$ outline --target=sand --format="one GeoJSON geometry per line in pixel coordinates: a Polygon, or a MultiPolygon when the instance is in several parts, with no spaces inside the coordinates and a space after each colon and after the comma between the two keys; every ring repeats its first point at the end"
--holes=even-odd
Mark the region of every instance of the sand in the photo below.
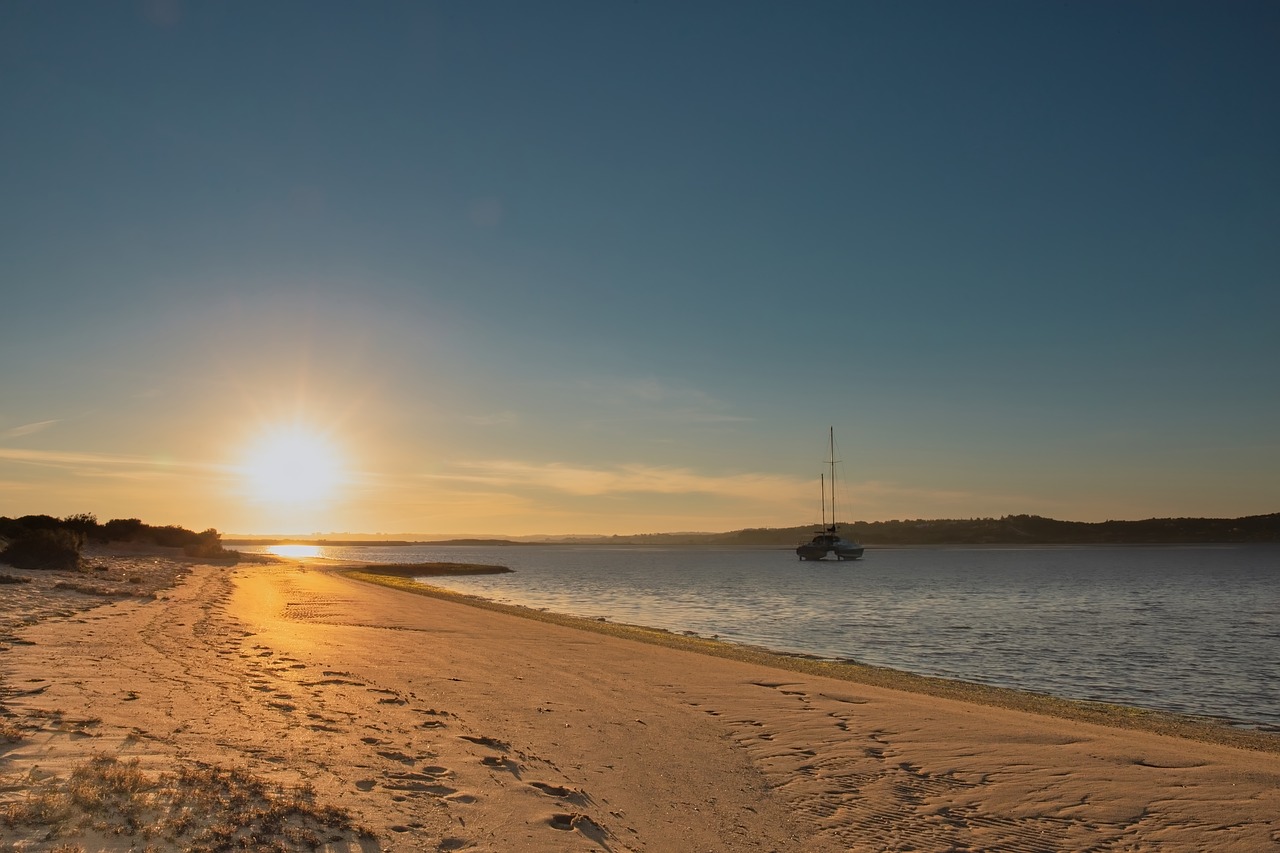
{"type": "Polygon", "coordinates": [[[261,849],[306,849],[308,839],[326,850],[629,851],[1280,850],[1280,754],[888,688],[612,636],[366,583],[314,564],[186,566],[158,557],[149,565],[178,585],[151,591],[138,563],[117,590],[77,591],[42,576],[30,584],[0,584],[4,729],[16,740],[0,739],[0,806],[32,819],[34,799],[72,788],[73,772],[130,766],[149,785],[137,829],[99,824],[75,830],[76,817],[0,824],[0,850],[214,850],[238,817],[251,813],[261,849]],[[229,813],[231,797],[181,809],[174,775],[193,767],[208,786],[248,791],[257,811],[229,813]]]}

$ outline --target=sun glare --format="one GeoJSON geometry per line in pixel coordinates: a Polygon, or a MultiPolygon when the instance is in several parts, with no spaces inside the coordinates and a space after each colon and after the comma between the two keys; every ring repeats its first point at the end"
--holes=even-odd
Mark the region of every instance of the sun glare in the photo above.
{"type": "Polygon", "coordinates": [[[251,496],[261,502],[284,506],[322,503],[333,498],[341,483],[343,474],[340,455],[331,443],[318,433],[301,427],[285,427],[274,429],[262,435],[249,451],[244,468],[246,486],[251,496]]]}
{"type": "Polygon", "coordinates": [[[322,547],[313,545],[286,544],[267,547],[267,552],[273,555],[289,558],[316,558],[322,555],[322,547]]]}

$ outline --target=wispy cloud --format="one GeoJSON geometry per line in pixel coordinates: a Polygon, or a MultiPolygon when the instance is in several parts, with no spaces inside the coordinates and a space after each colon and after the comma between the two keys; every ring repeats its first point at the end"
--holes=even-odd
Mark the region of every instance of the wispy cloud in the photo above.
{"type": "Polygon", "coordinates": [[[0,448],[0,461],[6,461],[67,470],[82,476],[137,479],[174,471],[202,471],[212,473],[227,473],[230,469],[225,466],[207,463],[195,463],[163,458],[127,455],[91,453],[71,451],[55,451],[14,448],[0,448]]]}
{"type": "Polygon", "coordinates": [[[0,437],[7,438],[15,438],[34,434],[42,431],[60,422],[59,418],[31,423],[11,428],[0,433],[0,437]]]}
{"type": "Polygon", "coordinates": [[[535,464],[509,460],[484,460],[458,464],[453,472],[432,475],[432,479],[474,484],[490,488],[523,489],[543,489],[581,496],[646,493],[657,494],[701,494],[749,499],[769,498],[788,500],[800,494],[807,485],[795,478],[755,473],[740,473],[724,475],[708,475],[686,468],[629,464],[606,468],[594,468],[561,463],[535,464]]]}

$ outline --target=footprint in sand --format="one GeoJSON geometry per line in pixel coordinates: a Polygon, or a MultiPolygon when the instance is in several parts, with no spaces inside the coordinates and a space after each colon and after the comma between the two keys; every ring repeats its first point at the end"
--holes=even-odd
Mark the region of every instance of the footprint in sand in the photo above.
{"type": "Polygon", "coordinates": [[[508,751],[511,749],[510,744],[491,737],[483,736],[478,736],[462,735],[460,738],[475,744],[502,751],[508,751]]]}
{"type": "Polygon", "coordinates": [[[418,793],[424,793],[434,797],[444,798],[457,793],[457,789],[440,783],[434,777],[416,773],[393,773],[386,774],[383,785],[386,789],[418,793]]]}
{"type": "Polygon", "coordinates": [[[481,761],[482,765],[488,767],[507,771],[517,779],[521,778],[523,768],[519,763],[511,759],[505,755],[499,756],[486,756],[481,761]]]}
{"type": "Polygon", "coordinates": [[[530,786],[553,798],[570,801],[579,805],[590,801],[590,797],[581,791],[563,786],[540,782],[530,782],[530,786]]]}
{"type": "Polygon", "coordinates": [[[600,844],[611,835],[609,831],[586,815],[578,813],[555,813],[548,818],[547,823],[551,828],[562,831],[571,831],[576,830],[600,844]]]}
{"type": "Polygon", "coordinates": [[[338,734],[339,733],[345,733],[344,729],[334,727],[329,725],[312,723],[306,726],[313,731],[338,734]]]}

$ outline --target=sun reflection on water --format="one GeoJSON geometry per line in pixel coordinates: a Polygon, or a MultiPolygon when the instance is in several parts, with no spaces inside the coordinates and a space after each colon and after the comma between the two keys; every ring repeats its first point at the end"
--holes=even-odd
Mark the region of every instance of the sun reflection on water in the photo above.
{"type": "Polygon", "coordinates": [[[286,544],[284,545],[272,545],[266,550],[273,555],[290,558],[316,558],[321,556],[323,546],[294,544],[286,544]]]}

